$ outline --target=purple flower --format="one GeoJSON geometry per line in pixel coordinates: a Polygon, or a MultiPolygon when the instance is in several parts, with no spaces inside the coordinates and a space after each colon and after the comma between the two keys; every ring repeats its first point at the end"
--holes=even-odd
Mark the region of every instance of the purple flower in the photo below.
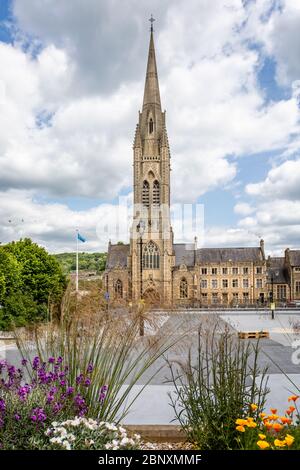
{"type": "Polygon", "coordinates": [[[21,417],[20,415],[16,413],[14,416],[16,421],[18,421],[22,418],[21,417]]]}
{"type": "Polygon", "coordinates": [[[68,387],[66,393],[68,394],[66,395],[70,395],[73,394],[74,390],[74,388],[72,387],[68,387]]]}
{"type": "Polygon", "coordinates": [[[26,366],[28,361],[27,359],[23,358],[21,362],[22,367],[23,366],[26,366]]]}
{"type": "Polygon", "coordinates": [[[99,402],[103,403],[104,399],[105,400],[108,388],[108,387],[109,386],[105,385],[101,387],[99,397],[99,402]]]}
{"type": "Polygon", "coordinates": [[[61,364],[63,361],[63,359],[60,355],[57,359],[57,364],[61,364]]]}
{"type": "Polygon", "coordinates": [[[88,378],[86,378],[84,382],[84,384],[87,388],[88,387],[91,385],[91,380],[88,378]]]}
{"type": "Polygon", "coordinates": [[[31,387],[27,384],[25,384],[25,385],[19,388],[18,393],[19,397],[21,401],[25,401],[31,390],[31,387]]]}
{"type": "Polygon", "coordinates": [[[57,402],[53,405],[53,411],[55,414],[59,413],[59,412],[62,408],[62,404],[61,404],[57,402]]]}
{"type": "Polygon", "coordinates": [[[82,383],[83,379],[83,374],[80,374],[76,379],[76,384],[78,385],[82,383]]]}
{"type": "Polygon", "coordinates": [[[6,406],[4,399],[0,398],[0,412],[3,414],[5,412],[6,406]]]}
{"type": "Polygon", "coordinates": [[[61,380],[60,382],[60,386],[63,387],[66,385],[66,381],[65,380],[61,380]]]}
{"type": "Polygon", "coordinates": [[[32,411],[30,418],[33,422],[42,423],[47,419],[47,416],[43,408],[34,408],[32,411]]]}
{"type": "Polygon", "coordinates": [[[54,396],[50,394],[48,394],[47,397],[46,403],[49,404],[51,404],[54,400],[54,396]]]}
{"type": "Polygon", "coordinates": [[[93,364],[90,363],[87,368],[87,373],[91,373],[93,370],[93,364]]]}
{"type": "Polygon", "coordinates": [[[55,358],[53,357],[49,357],[48,362],[50,364],[54,364],[55,362],[55,358]]]}
{"type": "Polygon", "coordinates": [[[37,370],[40,364],[40,360],[38,356],[36,356],[36,358],[35,356],[33,360],[33,364],[32,366],[33,370],[37,370]]]}

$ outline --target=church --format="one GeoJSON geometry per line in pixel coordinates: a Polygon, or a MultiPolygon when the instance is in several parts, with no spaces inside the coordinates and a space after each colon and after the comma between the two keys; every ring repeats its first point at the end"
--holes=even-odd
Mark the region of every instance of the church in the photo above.
{"type": "Polygon", "coordinates": [[[141,299],[161,305],[187,305],[200,306],[213,304],[229,305],[265,303],[270,295],[270,286],[272,281],[272,299],[285,300],[300,296],[300,268],[294,286],[290,285],[291,270],[300,266],[300,252],[295,250],[296,266],[289,266],[289,249],[283,258],[266,259],[263,239],[257,247],[220,248],[197,248],[197,238],[190,244],[175,243],[170,220],[170,174],[171,166],[170,151],[166,123],[166,112],[162,111],[154,41],[152,22],[142,109],[139,113],[133,145],[133,176],[134,210],[129,245],[109,243],[104,280],[107,298],[137,301],[141,299]]]}

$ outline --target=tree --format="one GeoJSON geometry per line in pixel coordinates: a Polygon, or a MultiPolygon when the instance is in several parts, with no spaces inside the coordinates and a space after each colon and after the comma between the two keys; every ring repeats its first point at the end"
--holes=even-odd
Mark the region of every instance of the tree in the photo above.
{"type": "Polygon", "coordinates": [[[0,247],[0,302],[2,307],[0,311],[0,328],[5,329],[9,328],[14,324],[17,326],[23,326],[29,323],[45,320],[47,316],[49,303],[58,306],[66,286],[66,279],[57,260],[43,248],[34,243],[29,239],[25,239],[17,242],[12,242],[4,246],[0,247]]]}

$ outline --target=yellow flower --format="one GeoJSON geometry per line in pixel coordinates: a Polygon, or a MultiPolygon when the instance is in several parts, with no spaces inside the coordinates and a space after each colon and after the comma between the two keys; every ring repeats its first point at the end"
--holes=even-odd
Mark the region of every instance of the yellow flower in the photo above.
{"type": "Polygon", "coordinates": [[[285,444],[286,442],[287,446],[291,446],[292,445],[294,441],[294,437],[288,434],[287,434],[285,438],[285,444]]]}
{"type": "Polygon", "coordinates": [[[236,422],[235,422],[237,425],[241,425],[242,426],[246,425],[248,421],[244,419],[236,419],[236,422]]]}
{"type": "Polygon", "coordinates": [[[239,426],[236,426],[236,430],[240,431],[241,432],[245,432],[245,427],[241,425],[237,425],[239,426]]]}
{"type": "Polygon", "coordinates": [[[259,440],[258,442],[257,440],[257,444],[260,449],[265,449],[269,447],[270,447],[270,445],[267,441],[263,440],[259,440]]]}
{"type": "Polygon", "coordinates": [[[286,444],[285,440],[283,440],[275,439],[274,441],[274,445],[277,447],[284,447],[286,444]]]}
{"type": "Polygon", "coordinates": [[[255,404],[251,404],[250,406],[252,411],[254,411],[259,407],[255,404]]]}
{"type": "Polygon", "coordinates": [[[265,440],[266,439],[266,435],[262,434],[259,434],[260,441],[261,440],[265,440]]]}
{"type": "Polygon", "coordinates": [[[253,428],[257,427],[257,424],[253,421],[249,421],[247,424],[247,425],[249,428],[253,428]]]}
{"type": "Polygon", "coordinates": [[[258,415],[261,416],[259,417],[263,419],[266,415],[266,413],[262,412],[258,415]]]}

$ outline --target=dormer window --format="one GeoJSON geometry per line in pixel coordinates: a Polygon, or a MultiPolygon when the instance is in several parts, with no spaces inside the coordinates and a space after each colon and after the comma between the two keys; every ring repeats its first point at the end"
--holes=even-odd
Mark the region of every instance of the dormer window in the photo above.
{"type": "Polygon", "coordinates": [[[154,129],[154,125],[153,120],[154,119],[150,118],[149,123],[149,134],[152,134],[154,129]]]}

